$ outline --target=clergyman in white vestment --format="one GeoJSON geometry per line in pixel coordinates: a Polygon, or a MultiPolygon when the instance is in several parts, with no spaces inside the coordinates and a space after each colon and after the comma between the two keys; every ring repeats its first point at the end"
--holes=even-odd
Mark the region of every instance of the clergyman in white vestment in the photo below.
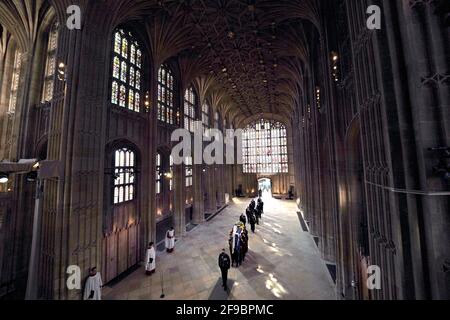
{"type": "Polygon", "coordinates": [[[156,264],[156,254],[153,241],[151,242],[148,247],[146,253],[145,268],[147,276],[148,275],[150,275],[155,272],[156,264]]]}
{"type": "Polygon", "coordinates": [[[166,233],[165,244],[166,247],[166,251],[170,253],[173,252],[175,243],[174,229],[172,226],[166,233]]]}
{"type": "Polygon", "coordinates": [[[95,267],[90,270],[90,274],[86,281],[84,293],[84,300],[101,300],[101,289],[103,285],[100,273],[96,271],[95,267]]]}

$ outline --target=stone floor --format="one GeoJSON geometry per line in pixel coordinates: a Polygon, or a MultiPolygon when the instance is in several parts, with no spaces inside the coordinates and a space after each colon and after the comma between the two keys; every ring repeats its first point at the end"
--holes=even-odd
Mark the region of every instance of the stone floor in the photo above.
{"type": "Polygon", "coordinates": [[[311,236],[302,230],[296,211],[295,202],[265,198],[265,213],[254,235],[250,231],[249,253],[243,265],[237,269],[233,267],[229,272],[229,282],[230,292],[225,293],[221,287],[220,271],[217,265],[217,259],[222,248],[228,248],[228,234],[241,213],[249,203],[249,199],[234,199],[231,205],[210,221],[197,227],[176,243],[175,252],[169,255],[164,252],[158,252],[156,273],[149,277],[144,274],[143,267],[130,275],[112,287],[104,287],[103,298],[112,300],[125,299],[137,300],[160,299],[163,281],[164,287],[165,299],[198,300],[236,300],[243,299],[256,300],[273,299],[310,300],[335,299],[334,285],[325,265],[321,260],[319,252],[311,236]]]}

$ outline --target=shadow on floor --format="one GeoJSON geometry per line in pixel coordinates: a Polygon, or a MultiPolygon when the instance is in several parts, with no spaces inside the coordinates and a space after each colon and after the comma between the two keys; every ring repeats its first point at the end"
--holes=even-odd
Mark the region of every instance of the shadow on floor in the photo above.
{"type": "Polygon", "coordinates": [[[255,270],[260,266],[266,271],[271,271],[275,269],[275,265],[268,259],[264,256],[252,250],[249,250],[246,256],[245,260],[242,264],[240,268],[244,268],[245,269],[250,268],[255,270]]]}
{"type": "Polygon", "coordinates": [[[123,280],[141,268],[141,265],[139,264],[135,264],[137,265],[133,266],[115,278],[106,284],[109,288],[112,288],[118,284],[123,280]]]}
{"type": "Polygon", "coordinates": [[[223,279],[219,278],[208,299],[209,300],[215,300],[213,301],[222,300],[228,300],[229,295],[231,292],[233,288],[235,281],[231,279],[228,279],[228,291],[225,291],[222,286],[222,280],[223,279]]]}

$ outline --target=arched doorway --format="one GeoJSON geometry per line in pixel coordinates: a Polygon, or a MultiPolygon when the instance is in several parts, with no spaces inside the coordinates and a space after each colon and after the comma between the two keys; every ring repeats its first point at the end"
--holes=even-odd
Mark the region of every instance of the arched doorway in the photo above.
{"type": "Polygon", "coordinates": [[[272,197],[272,180],[269,178],[259,178],[258,181],[258,185],[259,195],[261,195],[263,197],[272,197]]]}

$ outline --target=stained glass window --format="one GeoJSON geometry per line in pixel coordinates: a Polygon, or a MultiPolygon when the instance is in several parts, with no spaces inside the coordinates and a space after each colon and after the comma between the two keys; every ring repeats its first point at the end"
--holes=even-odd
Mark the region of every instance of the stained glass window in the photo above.
{"type": "Polygon", "coordinates": [[[122,61],[121,66],[120,78],[122,82],[126,83],[127,81],[127,63],[124,61],[122,61]]]}
{"type": "Polygon", "coordinates": [[[42,102],[51,101],[53,97],[53,93],[54,79],[56,63],[56,55],[58,32],[58,24],[54,23],[48,34],[48,40],[46,58],[46,62],[44,78],[42,97],[42,102]]]}
{"type": "Polygon", "coordinates": [[[138,42],[133,37],[130,33],[125,33],[121,28],[115,32],[114,39],[113,64],[113,77],[111,91],[111,103],[130,110],[138,112],[140,111],[141,82],[141,53],[138,42]],[[116,89],[120,86],[120,90],[116,89]]]}
{"type": "Polygon", "coordinates": [[[115,151],[114,158],[114,192],[113,196],[114,200],[114,204],[118,204],[134,200],[135,196],[135,176],[136,170],[135,153],[127,148],[122,148],[115,151]]]}
{"type": "Polygon", "coordinates": [[[138,111],[140,106],[140,96],[139,92],[136,92],[135,95],[134,104],[135,102],[135,111],[138,111]]]}
{"type": "Polygon", "coordinates": [[[131,46],[130,61],[133,64],[137,63],[136,62],[136,47],[133,43],[131,46]]]}
{"type": "Polygon", "coordinates": [[[126,89],[124,85],[121,85],[120,88],[119,100],[119,104],[121,107],[125,107],[126,105],[126,89]]]}
{"type": "Polygon", "coordinates": [[[192,157],[186,157],[185,160],[185,183],[186,187],[191,187],[193,184],[193,176],[192,161],[192,157]]]}
{"type": "Polygon", "coordinates": [[[20,78],[20,74],[22,63],[22,53],[18,50],[20,49],[16,49],[14,58],[14,62],[11,83],[10,98],[9,103],[8,112],[13,113],[14,113],[16,108],[17,102],[18,91],[20,78]]]}
{"type": "Polygon", "coordinates": [[[184,128],[188,130],[193,133],[194,129],[196,114],[195,109],[196,111],[196,96],[194,91],[192,87],[188,89],[187,89],[185,93],[184,102],[184,128]]]}
{"type": "Polygon", "coordinates": [[[115,36],[114,53],[119,54],[121,53],[121,49],[122,35],[120,32],[116,32],[115,35],[115,36]]]}
{"type": "Polygon", "coordinates": [[[175,123],[174,104],[174,79],[171,71],[166,65],[162,65],[158,72],[158,120],[172,125],[175,123]]]}
{"type": "Polygon", "coordinates": [[[117,79],[121,78],[120,77],[120,59],[117,57],[115,57],[113,63],[113,77],[117,79]]]}
{"type": "Polygon", "coordinates": [[[132,67],[130,67],[130,86],[133,87],[135,86],[135,69],[132,67]]]}
{"type": "Polygon", "coordinates": [[[136,59],[136,65],[140,68],[141,68],[142,58],[142,54],[140,50],[140,49],[137,50],[136,59]]]}
{"type": "Polygon", "coordinates": [[[127,38],[122,38],[122,52],[121,54],[124,59],[127,59],[128,57],[128,42],[127,38]]]}
{"type": "Polygon", "coordinates": [[[286,127],[280,122],[263,119],[246,127],[243,133],[243,164],[244,173],[271,174],[284,173],[288,173],[288,163],[286,127]]]}
{"type": "Polygon", "coordinates": [[[112,92],[111,101],[113,104],[117,104],[118,103],[118,99],[119,89],[117,81],[113,81],[112,86],[112,92]]]}
{"type": "Polygon", "coordinates": [[[158,153],[156,157],[156,194],[160,194],[162,191],[162,163],[161,154],[158,153]]]}

